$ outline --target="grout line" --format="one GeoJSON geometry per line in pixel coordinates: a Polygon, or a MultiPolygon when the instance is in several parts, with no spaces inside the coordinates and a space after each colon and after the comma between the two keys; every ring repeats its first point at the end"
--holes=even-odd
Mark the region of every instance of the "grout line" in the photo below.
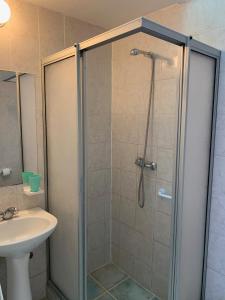
{"type": "Polygon", "coordinates": [[[101,269],[105,267],[111,263],[106,263],[102,265],[89,273],[88,276],[90,275],[93,276],[92,274],[101,269]]]}
{"type": "Polygon", "coordinates": [[[94,300],[98,300],[102,298],[101,297],[107,294],[108,295],[111,297],[113,298],[111,299],[118,300],[118,299],[113,296],[115,295],[112,295],[107,289],[106,292],[104,294],[100,295],[96,298],[92,299],[94,300]]]}
{"type": "MultiPolygon", "coordinates": [[[[127,278],[125,279],[130,279],[134,281],[138,286],[142,288],[147,292],[149,292],[153,294],[153,298],[149,300],[153,300],[155,296],[157,299],[157,295],[150,290],[141,285],[139,282],[132,277],[125,271],[115,264],[113,263],[119,270],[127,275],[127,278]]],[[[122,280],[121,282],[125,281],[126,280],[122,280]]]]}
{"type": "Polygon", "coordinates": [[[98,298],[94,298],[94,300],[99,298],[100,296],[105,295],[103,294],[107,292],[107,288],[106,290],[105,287],[99,282],[90,274],[88,276],[99,286],[100,286],[101,289],[103,289],[104,293],[98,296],[96,297],[98,298]]]}
{"type": "MultiPolygon", "coordinates": [[[[155,297],[158,300],[158,299],[160,300],[161,299],[150,290],[141,285],[139,282],[132,277],[126,272],[121,268],[115,264],[116,263],[111,262],[120,272],[126,275],[126,278],[123,279],[119,282],[113,286],[111,288],[107,289],[91,274],[88,275],[95,283],[103,289],[104,293],[100,295],[93,299],[93,300],[97,300],[101,298],[104,294],[107,294],[111,296],[114,300],[118,300],[115,296],[111,294],[111,292],[114,288],[115,289],[121,284],[127,280],[130,279],[135,282],[138,286],[147,292],[152,294],[153,295],[150,300],[154,300],[155,297]]],[[[100,267],[98,270],[102,268],[104,267],[100,267]]],[[[109,264],[105,264],[104,266],[108,265],[109,264]]]]}
{"type": "MultiPolygon", "coordinates": [[[[88,275],[91,279],[103,289],[105,293],[103,294],[100,295],[93,299],[94,300],[96,300],[100,298],[106,293],[107,294],[108,294],[115,300],[116,300],[118,299],[114,297],[110,292],[113,288],[115,288],[120,284],[128,279],[129,277],[124,271],[123,273],[127,275],[127,277],[119,282],[119,283],[116,284],[109,289],[107,289],[91,274],[88,275]]],[[[121,270],[118,268],[121,272],[123,270],[121,270]]],[[[105,266],[108,265],[107,263],[105,266]]],[[[114,263],[113,265],[115,265],[114,263]]]]}
{"type": "Polygon", "coordinates": [[[125,278],[118,283],[113,286],[107,290],[110,292],[112,289],[119,287],[118,286],[130,278],[128,277],[125,278]]]}
{"type": "MultiPolygon", "coordinates": [[[[120,272],[126,275],[126,278],[123,279],[111,287],[112,288],[106,289],[103,285],[103,287],[106,291],[110,291],[111,290],[115,287],[116,287],[121,283],[128,279],[129,277],[129,275],[116,265],[113,263],[109,263],[115,266],[120,272]]],[[[90,274],[89,277],[90,275],[92,279],[93,278],[97,284],[98,283],[101,287],[102,285],[98,280],[93,277],[94,276],[90,274]]],[[[106,264],[105,266],[108,265],[110,264],[106,264]]]]}

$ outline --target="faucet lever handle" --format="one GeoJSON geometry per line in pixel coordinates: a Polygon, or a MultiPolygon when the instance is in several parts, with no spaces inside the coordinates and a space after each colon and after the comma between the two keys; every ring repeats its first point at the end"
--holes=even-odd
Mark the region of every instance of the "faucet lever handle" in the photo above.
{"type": "Polygon", "coordinates": [[[18,211],[16,207],[10,207],[6,209],[3,213],[3,218],[4,220],[8,220],[12,218],[18,213],[18,211]]]}
{"type": "Polygon", "coordinates": [[[6,210],[12,213],[14,215],[12,216],[17,215],[18,211],[19,210],[15,207],[10,207],[6,210]]]}

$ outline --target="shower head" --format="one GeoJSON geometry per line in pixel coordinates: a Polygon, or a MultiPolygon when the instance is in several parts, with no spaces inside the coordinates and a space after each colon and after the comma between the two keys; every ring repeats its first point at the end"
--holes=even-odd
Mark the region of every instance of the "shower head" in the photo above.
{"type": "Polygon", "coordinates": [[[153,59],[161,59],[166,61],[169,65],[173,65],[174,62],[173,59],[168,58],[155,53],[142,50],[141,50],[137,48],[134,48],[130,50],[130,55],[135,56],[142,54],[143,55],[146,57],[153,59]]]}
{"type": "Polygon", "coordinates": [[[130,55],[135,56],[141,54],[145,56],[150,56],[151,58],[151,55],[152,57],[151,52],[144,51],[136,48],[134,48],[130,50],[130,55]]]}

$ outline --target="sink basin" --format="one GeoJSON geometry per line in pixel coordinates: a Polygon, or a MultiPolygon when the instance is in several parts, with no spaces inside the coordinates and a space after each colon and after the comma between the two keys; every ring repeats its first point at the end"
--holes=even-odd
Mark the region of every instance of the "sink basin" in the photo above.
{"type": "Polygon", "coordinates": [[[9,257],[18,257],[32,251],[34,248],[38,247],[41,243],[47,239],[54,230],[57,224],[57,219],[52,215],[45,211],[40,208],[36,208],[34,209],[20,211],[16,217],[10,220],[0,222],[0,256],[9,257]]]}
{"type": "Polygon", "coordinates": [[[20,211],[16,217],[10,220],[0,222],[0,256],[6,257],[7,267],[7,300],[32,300],[29,276],[29,259],[30,253],[50,236],[54,230],[57,224],[57,219],[52,215],[40,208],[31,209],[20,211]]]}

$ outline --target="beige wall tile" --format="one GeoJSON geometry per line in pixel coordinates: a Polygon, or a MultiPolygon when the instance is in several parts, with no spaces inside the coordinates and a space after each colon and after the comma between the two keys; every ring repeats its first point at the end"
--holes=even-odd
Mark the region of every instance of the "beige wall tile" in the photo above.
{"type": "Polygon", "coordinates": [[[155,214],[154,229],[154,240],[158,241],[167,246],[170,246],[171,244],[171,216],[164,214],[160,212],[156,212],[155,214]]]}
{"type": "Polygon", "coordinates": [[[8,27],[3,27],[1,31],[0,32],[0,40],[5,42],[3,42],[1,43],[0,52],[0,69],[3,70],[13,70],[12,61],[11,63],[10,54],[10,36],[8,31],[8,27]]]}
{"type": "Polygon", "coordinates": [[[130,275],[132,275],[134,272],[134,257],[128,252],[120,248],[119,259],[119,265],[124,271],[130,275]]]}
{"type": "Polygon", "coordinates": [[[152,270],[144,263],[137,259],[135,259],[134,262],[134,268],[133,272],[135,272],[132,274],[135,280],[139,283],[145,288],[151,290],[152,270]]]}
{"type": "Polygon", "coordinates": [[[54,12],[48,10],[43,8],[39,8],[38,13],[39,22],[40,40],[40,57],[45,57],[58,51],[62,50],[64,47],[64,17],[62,14],[54,12]]]}
{"type": "Polygon", "coordinates": [[[176,138],[177,134],[177,125],[175,117],[168,115],[161,115],[157,118],[156,123],[157,121],[157,143],[158,147],[166,148],[170,148],[175,149],[176,138]]]}
{"type": "Polygon", "coordinates": [[[115,168],[120,168],[121,156],[121,143],[116,141],[113,141],[112,146],[112,166],[115,168]]]}
{"type": "Polygon", "coordinates": [[[142,234],[145,238],[146,240],[151,241],[153,238],[153,227],[154,223],[153,218],[153,210],[147,210],[143,209],[138,206],[136,208],[136,215],[135,230],[142,234]]]}
{"type": "Polygon", "coordinates": [[[154,242],[153,259],[153,272],[157,277],[157,274],[161,275],[159,276],[168,280],[169,272],[170,265],[169,260],[170,253],[169,248],[157,242],[154,242]]]}
{"type": "Polygon", "coordinates": [[[120,195],[113,193],[112,194],[112,218],[118,220],[120,219],[120,195]]]}
{"type": "Polygon", "coordinates": [[[13,69],[19,72],[36,73],[37,73],[38,68],[39,64],[38,60],[39,56],[38,49],[38,41],[37,37],[28,36],[24,35],[18,35],[13,33],[12,35],[11,33],[10,44],[10,51],[11,63],[13,67],[13,69]]]}
{"type": "Polygon", "coordinates": [[[132,201],[134,201],[136,200],[137,190],[136,173],[130,172],[125,171],[121,170],[120,180],[121,186],[120,193],[121,191],[121,196],[128,199],[132,201]]]}
{"type": "Polygon", "coordinates": [[[98,197],[88,198],[88,217],[87,215],[88,224],[91,224],[100,221],[104,221],[105,219],[105,213],[106,199],[107,195],[103,195],[98,197]]]}
{"type": "Polygon", "coordinates": [[[89,170],[96,170],[100,169],[109,168],[111,167],[111,150],[108,146],[107,143],[93,143],[88,145],[88,156],[87,160],[88,162],[88,166],[89,170]]]}
{"type": "Polygon", "coordinates": [[[102,114],[93,114],[88,117],[87,122],[87,129],[88,133],[87,142],[90,143],[98,143],[105,142],[109,140],[110,140],[111,134],[110,127],[111,129],[111,119],[109,115],[104,113],[102,114]]]}
{"type": "Polygon", "coordinates": [[[100,196],[108,192],[110,192],[111,184],[111,174],[110,170],[104,169],[103,170],[89,171],[88,178],[88,195],[89,197],[93,197],[100,196]]]}
{"type": "Polygon", "coordinates": [[[112,171],[112,192],[118,195],[120,195],[121,191],[121,173],[120,169],[113,168],[112,171]]]}
{"type": "Polygon", "coordinates": [[[0,210],[3,210],[11,206],[18,207],[17,190],[17,186],[15,185],[16,186],[11,186],[1,187],[0,190],[0,210]]]}
{"type": "Polygon", "coordinates": [[[88,226],[88,249],[91,250],[97,249],[100,248],[104,248],[105,242],[105,227],[104,222],[98,222],[88,226]]]}
{"type": "Polygon", "coordinates": [[[101,266],[102,266],[106,263],[105,258],[105,249],[103,246],[103,248],[91,250],[90,249],[88,253],[88,257],[87,268],[89,273],[92,272],[101,266]]]}
{"type": "Polygon", "coordinates": [[[129,200],[125,198],[121,197],[120,202],[120,220],[121,222],[126,224],[132,227],[134,227],[135,223],[135,206],[136,206],[135,202],[129,200]]]}
{"type": "Polygon", "coordinates": [[[113,244],[119,246],[120,244],[120,222],[117,220],[112,220],[112,238],[111,236],[112,242],[113,244]]]}
{"type": "Polygon", "coordinates": [[[143,234],[136,232],[133,235],[133,242],[135,246],[134,248],[130,249],[130,251],[134,256],[137,259],[143,263],[149,267],[147,268],[152,268],[153,252],[153,242],[151,238],[147,239],[146,238],[143,234]]]}
{"type": "Polygon", "coordinates": [[[113,263],[114,263],[118,265],[119,265],[119,256],[120,252],[119,254],[120,250],[119,247],[116,247],[118,246],[112,243],[111,247],[112,251],[112,259],[113,263]]]}
{"type": "Polygon", "coordinates": [[[173,158],[174,154],[172,150],[160,149],[159,150],[157,156],[157,175],[159,179],[165,180],[171,182],[172,182],[173,177],[173,173],[174,163],[173,158]]]}
{"type": "Polygon", "coordinates": [[[46,288],[47,276],[46,272],[45,272],[31,278],[31,283],[32,299],[34,300],[38,300],[43,299],[46,295],[46,288]]]}
{"type": "Polygon", "coordinates": [[[175,78],[162,80],[157,80],[155,86],[155,108],[156,114],[160,114],[160,115],[164,114],[169,115],[174,115],[174,117],[177,113],[177,108],[178,102],[177,91],[178,83],[176,79],[175,78]]]}
{"type": "Polygon", "coordinates": [[[30,38],[38,39],[38,7],[31,4],[27,2],[18,0],[10,0],[9,3],[12,13],[11,18],[8,24],[7,24],[9,32],[14,34],[16,36],[21,36],[25,37],[30,38]]]}
{"type": "Polygon", "coordinates": [[[41,273],[46,272],[47,268],[46,259],[46,243],[42,243],[38,248],[34,249],[33,253],[33,257],[30,260],[30,266],[29,264],[30,272],[30,276],[32,277],[36,276],[41,273]]]}
{"type": "Polygon", "coordinates": [[[123,170],[132,172],[136,172],[137,166],[136,168],[135,162],[138,153],[138,149],[137,145],[133,144],[124,143],[120,143],[120,168],[123,170]]]}
{"type": "Polygon", "coordinates": [[[73,46],[75,43],[83,41],[94,36],[103,32],[104,30],[103,28],[86,23],[79,20],[77,20],[71,17],[66,17],[65,20],[65,46],[68,47],[73,46]]]}

